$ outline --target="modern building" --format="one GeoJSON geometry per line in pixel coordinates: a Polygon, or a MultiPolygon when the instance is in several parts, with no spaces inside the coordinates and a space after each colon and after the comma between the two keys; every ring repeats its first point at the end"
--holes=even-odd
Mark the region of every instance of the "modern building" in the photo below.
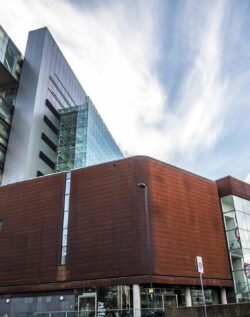
{"type": "Polygon", "coordinates": [[[233,278],[236,297],[237,302],[250,301],[250,185],[229,176],[217,181],[220,195],[227,240],[233,278]]]}
{"type": "Polygon", "coordinates": [[[8,145],[10,130],[14,109],[19,78],[20,77],[22,61],[23,59],[21,54],[14,44],[0,25],[0,185],[1,183],[6,153],[8,145]]]}
{"type": "Polygon", "coordinates": [[[202,257],[204,265],[203,278],[206,304],[250,301],[250,185],[229,176],[216,181],[209,180],[172,166],[147,157],[136,157],[118,160],[123,155],[90,99],[86,94],[48,30],[44,28],[30,32],[24,58],[4,30],[0,27],[0,183],[0,241],[0,316],[11,317],[27,317],[36,312],[58,311],[53,317],[89,317],[148,316],[152,309],[160,317],[166,306],[196,306],[204,303],[200,285],[200,278],[195,262],[197,256],[202,257]]]}
{"type": "Polygon", "coordinates": [[[56,172],[122,158],[122,153],[101,118],[90,99],[85,92],[47,28],[43,28],[30,32],[24,57],[20,53],[9,38],[5,31],[1,27],[0,32],[0,100],[1,117],[0,134],[1,154],[2,184],[6,184],[56,172]]]}
{"type": "MultiPolygon", "coordinates": [[[[110,313],[139,316],[151,309],[161,312],[167,305],[180,306],[199,305],[203,303],[199,276],[195,263],[196,256],[202,256],[204,265],[203,279],[207,305],[234,301],[234,281],[232,277],[220,202],[223,192],[224,185],[220,183],[218,192],[217,183],[172,166],[147,157],[133,157],[28,180],[0,187],[0,217],[1,221],[0,240],[1,259],[0,264],[0,311],[9,317],[16,316],[20,313],[54,311],[77,311],[87,316],[103,316],[110,313]]],[[[249,191],[250,185],[244,184],[249,191]]]]}
{"type": "Polygon", "coordinates": [[[61,109],[59,112],[60,117],[59,122],[59,131],[57,152],[56,171],[67,171],[76,168],[93,165],[110,160],[114,160],[118,157],[122,157],[122,153],[110,134],[104,123],[90,99],[86,96],[85,100],[85,104],[65,109],[61,109]]]}

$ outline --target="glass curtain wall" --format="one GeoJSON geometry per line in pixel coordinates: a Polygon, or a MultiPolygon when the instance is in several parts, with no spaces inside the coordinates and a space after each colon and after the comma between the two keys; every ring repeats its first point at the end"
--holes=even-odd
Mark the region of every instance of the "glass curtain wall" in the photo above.
{"type": "Polygon", "coordinates": [[[97,164],[121,158],[123,157],[123,155],[93,104],[87,96],[83,105],[76,106],[59,110],[60,117],[59,124],[59,138],[57,154],[57,161],[56,172],[64,171],[68,171],[74,168],[79,168],[97,164]]]}
{"type": "Polygon", "coordinates": [[[74,168],[82,167],[86,165],[86,157],[87,135],[87,130],[88,110],[87,105],[82,105],[60,110],[59,131],[59,139],[58,144],[57,157],[56,172],[64,171],[68,171],[74,168]]]}
{"type": "Polygon", "coordinates": [[[16,80],[19,80],[21,69],[22,61],[23,59],[21,54],[9,37],[0,25],[0,61],[16,80]]]}
{"type": "MultiPolygon", "coordinates": [[[[81,312],[87,310],[93,312],[95,309],[99,311],[98,315],[105,311],[107,317],[107,312],[109,311],[118,313],[132,312],[133,308],[133,287],[131,286],[120,285],[120,286],[99,287],[96,289],[84,289],[78,292],[76,306],[78,306],[77,310],[81,312]]],[[[155,285],[152,289],[146,285],[140,285],[141,309],[141,316],[150,315],[150,312],[164,312],[165,308],[170,306],[173,307],[183,307],[186,305],[185,298],[185,286],[171,285],[155,285]]],[[[218,289],[211,287],[205,290],[206,305],[219,304],[219,300],[218,289]]],[[[203,300],[200,288],[198,287],[191,287],[192,305],[195,306],[203,305],[203,300]]]]}
{"type": "Polygon", "coordinates": [[[4,166],[5,159],[10,131],[12,118],[14,109],[13,105],[7,103],[5,99],[1,96],[1,91],[0,94],[0,184],[1,184],[4,166]]]}
{"type": "Polygon", "coordinates": [[[236,298],[237,302],[242,302],[250,300],[250,201],[233,195],[230,195],[222,198],[221,199],[222,208],[225,226],[228,247],[230,258],[235,290],[236,298]]]}
{"type": "Polygon", "coordinates": [[[0,25],[0,62],[1,66],[0,79],[0,141],[0,185],[1,183],[2,177],[9,136],[16,97],[17,89],[17,82],[20,76],[22,61],[23,59],[21,54],[9,37],[0,25]],[[4,73],[10,74],[13,76],[5,76],[4,73]]]}
{"type": "Polygon", "coordinates": [[[87,148],[88,146],[86,161],[87,166],[118,159],[123,158],[123,155],[121,151],[112,136],[105,124],[100,115],[97,111],[91,100],[88,97],[88,127],[87,148]]]}
{"type": "MultiPolygon", "coordinates": [[[[141,287],[141,305],[142,309],[165,309],[166,306],[177,307],[186,306],[185,297],[185,286],[170,285],[154,288],[141,287]]],[[[218,288],[206,287],[205,290],[205,295],[206,305],[215,305],[220,303],[218,292],[218,288]]],[[[203,305],[203,299],[202,292],[200,287],[191,287],[192,306],[196,306],[203,305]]]]}

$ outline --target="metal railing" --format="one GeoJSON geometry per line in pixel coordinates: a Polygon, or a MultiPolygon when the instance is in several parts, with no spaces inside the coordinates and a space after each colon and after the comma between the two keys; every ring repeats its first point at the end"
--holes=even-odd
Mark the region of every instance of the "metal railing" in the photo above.
{"type": "Polygon", "coordinates": [[[164,310],[162,309],[139,309],[141,310],[133,309],[125,309],[121,310],[117,309],[102,309],[97,311],[93,310],[72,311],[57,311],[45,312],[23,313],[19,314],[18,317],[164,317],[165,315],[164,310]]]}

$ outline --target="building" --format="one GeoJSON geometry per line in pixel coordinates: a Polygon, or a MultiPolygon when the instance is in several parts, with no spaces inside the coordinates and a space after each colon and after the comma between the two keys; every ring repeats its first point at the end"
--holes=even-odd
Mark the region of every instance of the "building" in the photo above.
{"type": "Polygon", "coordinates": [[[104,123],[90,99],[86,97],[85,104],[82,105],[60,110],[58,146],[57,151],[56,172],[65,171],[80,167],[93,165],[110,160],[114,160],[118,157],[122,157],[122,153],[110,134],[104,123]]]}
{"type": "Polygon", "coordinates": [[[18,83],[21,71],[21,66],[23,58],[21,54],[14,44],[2,28],[0,25],[0,185],[1,182],[8,143],[15,102],[18,83]]]}
{"type": "Polygon", "coordinates": [[[234,284],[236,298],[237,302],[250,301],[250,185],[243,182],[232,177],[228,176],[217,181],[219,192],[221,199],[221,204],[222,208],[228,247],[234,284]]]}
{"type": "Polygon", "coordinates": [[[122,158],[122,153],[101,118],[90,99],[86,94],[47,28],[43,28],[30,32],[24,57],[20,53],[3,29],[0,28],[0,96],[1,118],[0,134],[1,154],[0,158],[2,170],[2,184],[7,184],[38,176],[50,174],[58,171],[65,170],[122,158]]]}
{"type": "MultiPolygon", "coordinates": [[[[166,305],[190,306],[203,304],[199,277],[194,260],[197,255],[203,258],[205,272],[203,276],[207,304],[223,303],[233,300],[233,282],[220,202],[220,196],[237,193],[223,192],[224,185],[219,181],[219,196],[217,183],[172,166],[147,157],[134,157],[41,177],[0,187],[0,217],[1,221],[0,240],[1,259],[0,264],[0,312],[10,317],[34,311],[81,311],[87,316],[93,316],[95,309],[99,308],[98,316],[108,311],[139,316],[151,309],[162,311],[166,305]]],[[[249,193],[250,185],[244,184],[249,193]]],[[[242,198],[240,189],[237,194],[242,198]]]]}
{"type": "Polygon", "coordinates": [[[195,263],[196,256],[202,256],[205,271],[203,277],[206,304],[250,301],[250,185],[229,176],[216,181],[209,180],[172,166],[147,157],[136,157],[118,160],[122,154],[93,104],[81,86],[48,30],[44,28],[30,32],[24,58],[4,30],[0,27],[0,181],[2,185],[0,189],[0,315],[26,317],[35,312],[59,311],[58,316],[110,317],[115,316],[148,316],[151,310],[160,317],[166,306],[194,306],[203,304],[199,275],[195,263]]]}

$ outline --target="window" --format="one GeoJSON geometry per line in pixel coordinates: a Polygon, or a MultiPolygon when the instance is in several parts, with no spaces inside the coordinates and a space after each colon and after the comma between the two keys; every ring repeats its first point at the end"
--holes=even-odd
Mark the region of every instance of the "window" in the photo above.
{"type": "Polygon", "coordinates": [[[58,135],[59,131],[56,127],[49,119],[47,116],[44,116],[44,121],[46,124],[55,135],[58,135]]]}
{"type": "Polygon", "coordinates": [[[36,176],[39,177],[45,175],[40,171],[38,169],[37,174],[36,176]]]}
{"type": "Polygon", "coordinates": [[[68,230],[69,216],[70,208],[69,210],[70,204],[70,194],[71,178],[71,174],[72,173],[68,172],[66,174],[65,184],[64,201],[63,220],[62,232],[61,241],[61,258],[60,263],[61,265],[65,265],[66,263],[67,249],[68,239],[68,230]]]}
{"type": "Polygon", "coordinates": [[[51,103],[47,98],[45,103],[48,108],[54,116],[55,116],[58,120],[60,116],[58,112],[51,103]]]}
{"type": "Polygon", "coordinates": [[[48,138],[46,134],[42,133],[41,137],[42,139],[52,150],[56,152],[57,146],[48,138]]]}
{"type": "Polygon", "coordinates": [[[39,157],[52,169],[56,168],[55,167],[55,165],[53,161],[46,155],[41,151],[39,153],[39,157]]]}

